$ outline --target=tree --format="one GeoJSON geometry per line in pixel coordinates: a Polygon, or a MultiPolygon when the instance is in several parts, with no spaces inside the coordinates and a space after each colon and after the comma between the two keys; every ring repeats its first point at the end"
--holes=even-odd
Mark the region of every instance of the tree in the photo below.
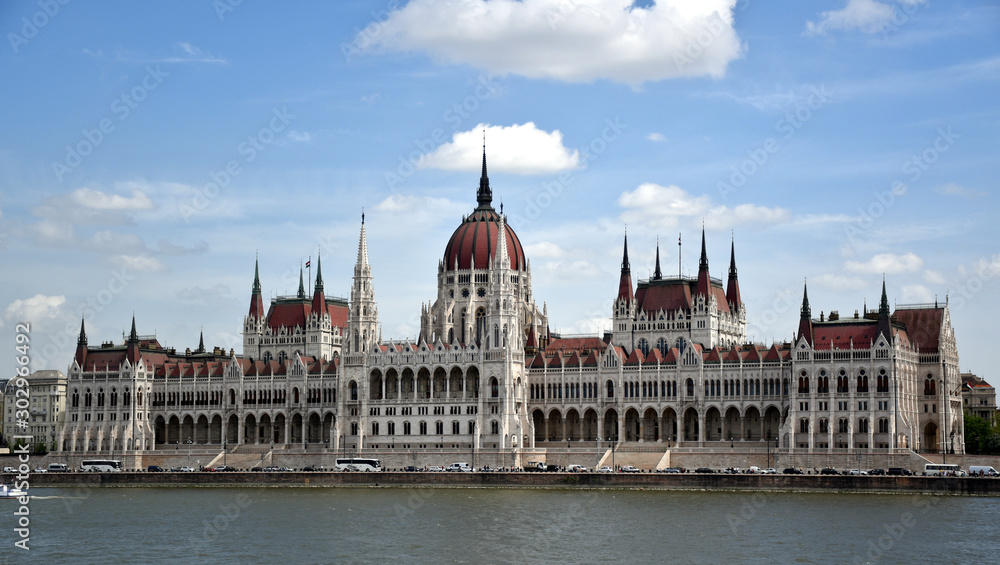
{"type": "Polygon", "coordinates": [[[982,448],[983,443],[988,440],[993,433],[988,422],[982,418],[965,412],[964,419],[964,425],[966,452],[970,454],[979,454],[983,453],[982,448]]]}

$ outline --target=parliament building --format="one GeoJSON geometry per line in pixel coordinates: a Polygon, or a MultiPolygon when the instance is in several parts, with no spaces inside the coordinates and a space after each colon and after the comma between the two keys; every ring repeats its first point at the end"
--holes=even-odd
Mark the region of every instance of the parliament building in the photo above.
{"type": "Polygon", "coordinates": [[[319,258],[311,297],[300,279],[298,294],[273,298],[265,310],[257,265],[243,329],[243,352],[204,347],[179,352],[137,332],[135,318],[125,342],[90,346],[83,324],[67,381],[66,419],[57,448],[65,455],[146,454],[188,446],[234,451],[241,446],[265,446],[290,452],[416,453],[447,449],[521,457],[557,445],[601,450],[637,444],[655,450],[715,450],[721,447],[767,445],[786,453],[849,453],[964,452],[961,383],[957,348],[947,303],[889,307],[884,281],[878,310],[813,317],[805,288],[795,341],[765,345],[747,342],[747,305],[742,301],[733,242],[727,282],[710,276],[704,230],[697,277],[663,276],[657,255],[655,272],[649,280],[633,280],[625,238],[620,277],[608,332],[590,337],[562,337],[550,332],[546,308],[539,308],[531,287],[531,264],[516,233],[494,208],[484,154],[476,208],[461,220],[437,265],[437,296],[421,306],[419,335],[408,341],[381,339],[375,281],[362,220],[349,300],[326,295],[319,258]]]}

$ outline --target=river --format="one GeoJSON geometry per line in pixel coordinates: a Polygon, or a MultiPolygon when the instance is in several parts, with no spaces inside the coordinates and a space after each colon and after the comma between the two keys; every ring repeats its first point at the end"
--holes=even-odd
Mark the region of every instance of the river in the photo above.
{"type": "Polygon", "coordinates": [[[158,563],[181,562],[271,563],[597,563],[993,563],[1000,549],[1000,499],[921,495],[695,492],[616,490],[424,488],[36,488],[31,490],[29,551],[14,547],[16,501],[1,501],[4,563],[158,563]]]}

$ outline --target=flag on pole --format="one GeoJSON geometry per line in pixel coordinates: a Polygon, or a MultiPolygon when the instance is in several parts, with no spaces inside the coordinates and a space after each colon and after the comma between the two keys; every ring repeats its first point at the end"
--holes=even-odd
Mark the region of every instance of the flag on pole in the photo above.
{"type": "Polygon", "coordinates": [[[306,261],[305,266],[307,268],[309,268],[311,264],[311,259],[306,261]]]}

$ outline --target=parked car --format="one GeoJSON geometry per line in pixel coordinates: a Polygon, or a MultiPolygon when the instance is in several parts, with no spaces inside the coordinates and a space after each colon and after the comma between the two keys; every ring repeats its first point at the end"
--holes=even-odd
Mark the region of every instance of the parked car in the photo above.
{"type": "Polygon", "coordinates": [[[183,466],[178,469],[178,471],[183,472],[195,472],[195,468],[188,466],[183,466]]]}
{"type": "Polygon", "coordinates": [[[211,470],[218,472],[233,472],[237,470],[233,467],[226,465],[219,465],[221,466],[217,466],[213,469],[211,470]]]}
{"type": "Polygon", "coordinates": [[[887,472],[883,469],[870,469],[872,470],[868,470],[867,474],[870,475],[885,475],[886,473],[887,472]]]}
{"type": "Polygon", "coordinates": [[[256,466],[252,468],[249,470],[252,472],[260,472],[264,470],[259,466],[256,466]]]}
{"type": "Polygon", "coordinates": [[[859,469],[852,469],[849,471],[845,471],[845,474],[856,475],[868,475],[867,471],[859,469]]]}
{"type": "Polygon", "coordinates": [[[310,465],[303,468],[302,471],[307,472],[316,472],[323,471],[325,467],[321,466],[318,466],[310,465]]]}
{"type": "Polygon", "coordinates": [[[404,468],[404,472],[414,472],[418,471],[418,468],[414,466],[407,466],[404,468]]]}
{"type": "Polygon", "coordinates": [[[566,471],[572,473],[583,473],[587,472],[587,468],[581,465],[575,464],[571,464],[566,467],[566,471]]]}
{"type": "Polygon", "coordinates": [[[772,468],[766,468],[761,471],[762,474],[777,474],[777,473],[776,469],[772,468]]]}
{"type": "Polygon", "coordinates": [[[614,473],[613,469],[609,466],[603,466],[598,469],[597,470],[598,473],[614,473]]]}
{"type": "Polygon", "coordinates": [[[803,474],[802,470],[792,467],[788,468],[785,468],[782,473],[785,474],[795,474],[799,475],[803,474]]]}
{"type": "Polygon", "coordinates": [[[443,472],[444,468],[440,466],[428,466],[426,470],[429,472],[443,472]]]}
{"type": "Polygon", "coordinates": [[[904,476],[908,476],[913,475],[913,472],[908,469],[899,467],[892,467],[887,469],[886,474],[889,475],[904,476]]]}
{"type": "Polygon", "coordinates": [[[712,473],[716,472],[712,469],[710,468],[701,467],[703,468],[698,468],[693,472],[698,473],[712,473]]]}
{"type": "Polygon", "coordinates": [[[621,467],[621,472],[624,473],[637,473],[641,471],[637,468],[631,465],[625,465],[621,467]]]}
{"type": "Polygon", "coordinates": [[[16,468],[8,466],[4,467],[3,468],[3,473],[16,473],[18,472],[16,468]]]}
{"type": "Polygon", "coordinates": [[[157,465],[151,465],[147,467],[147,472],[164,472],[163,468],[157,465]]]}
{"type": "Polygon", "coordinates": [[[837,470],[834,468],[828,468],[821,469],[820,474],[823,475],[835,475],[839,474],[837,470]]]}

